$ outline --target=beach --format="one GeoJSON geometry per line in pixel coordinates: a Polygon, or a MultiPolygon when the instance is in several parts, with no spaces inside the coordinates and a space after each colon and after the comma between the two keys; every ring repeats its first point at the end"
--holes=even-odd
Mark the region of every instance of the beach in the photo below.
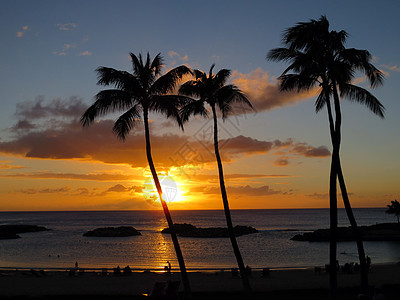
{"type": "MultiPolygon", "coordinates": [[[[133,272],[129,275],[122,275],[116,276],[112,271],[105,273],[86,270],[78,272],[72,276],[68,270],[62,271],[48,271],[40,272],[40,270],[2,270],[0,280],[0,297],[5,298],[43,298],[50,299],[60,297],[87,297],[91,296],[121,298],[128,297],[144,297],[151,293],[156,282],[180,281],[180,275],[178,271],[174,271],[170,274],[162,272],[133,272]]],[[[314,268],[307,268],[303,269],[274,269],[269,271],[268,275],[264,276],[261,270],[252,270],[250,280],[251,286],[257,298],[261,298],[265,295],[271,295],[272,299],[286,299],[284,295],[290,298],[295,294],[297,298],[302,299],[301,295],[309,299],[324,299],[328,292],[329,275],[325,272],[316,272],[314,268]]],[[[241,279],[232,275],[230,271],[210,271],[188,272],[192,290],[195,296],[211,298],[216,295],[220,298],[236,298],[232,295],[240,295],[242,291],[241,279]]],[[[391,299],[391,294],[397,294],[400,288],[400,264],[377,264],[372,266],[369,276],[369,283],[371,288],[380,287],[387,293],[387,299],[391,299]]],[[[351,298],[341,297],[345,299],[351,299],[352,295],[357,294],[360,283],[359,273],[346,274],[338,272],[338,283],[340,290],[351,298]]],[[[182,293],[182,284],[178,290],[182,293]]]]}

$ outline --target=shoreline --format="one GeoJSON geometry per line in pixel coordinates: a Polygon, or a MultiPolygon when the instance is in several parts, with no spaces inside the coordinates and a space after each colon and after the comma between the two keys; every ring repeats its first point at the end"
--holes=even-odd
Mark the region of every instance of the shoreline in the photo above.
{"type": "MultiPolygon", "coordinates": [[[[115,276],[112,272],[105,273],[86,270],[78,272],[71,277],[68,271],[58,271],[54,270],[41,272],[39,268],[33,272],[21,270],[16,271],[8,269],[0,268],[0,297],[46,297],[84,295],[116,296],[121,297],[129,295],[139,297],[144,294],[150,294],[156,282],[163,281],[180,281],[180,273],[174,270],[169,274],[164,272],[136,271],[128,275],[115,276]]],[[[262,270],[252,270],[250,279],[250,283],[254,292],[259,294],[280,292],[291,293],[298,291],[313,291],[320,290],[327,291],[329,284],[329,275],[325,272],[312,267],[302,269],[287,269],[283,270],[271,269],[264,277],[262,270]]],[[[241,278],[234,276],[229,270],[209,271],[204,270],[187,272],[191,283],[193,293],[202,294],[226,294],[233,293],[240,294],[242,290],[241,278]]],[[[370,287],[391,287],[400,288],[400,263],[394,264],[373,264],[369,276],[370,287]]],[[[358,289],[360,284],[360,277],[359,273],[346,274],[339,271],[338,276],[338,285],[340,289],[358,289]]],[[[178,290],[182,292],[182,285],[178,290]]]]}

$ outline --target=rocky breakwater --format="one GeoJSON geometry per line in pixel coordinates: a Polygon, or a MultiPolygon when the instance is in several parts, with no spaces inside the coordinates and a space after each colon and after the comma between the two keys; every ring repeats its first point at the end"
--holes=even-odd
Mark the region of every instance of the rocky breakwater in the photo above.
{"type": "MultiPolygon", "coordinates": [[[[383,223],[379,224],[367,226],[360,226],[359,228],[363,241],[400,241],[400,223],[383,223]]],[[[307,232],[303,234],[296,235],[290,239],[293,240],[298,241],[321,242],[325,242],[330,240],[330,229],[319,229],[312,232],[307,232]]],[[[339,227],[338,230],[337,241],[355,241],[355,235],[353,229],[350,227],[339,227]]]]}
{"type": "Polygon", "coordinates": [[[42,226],[32,225],[0,225],[0,239],[15,239],[22,238],[17,234],[32,232],[48,231],[49,229],[46,228],[42,226]]]}
{"type": "Polygon", "coordinates": [[[83,236],[94,237],[122,237],[133,236],[142,235],[139,231],[134,228],[130,226],[122,226],[120,227],[112,227],[98,228],[87,232],[83,234],[83,236]]]}
{"type": "MultiPolygon", "coordinates": [[[[185,224],[174,224],[174,228],[178,236],[185,237],[211,238],[229,237],[228,230],[227,228],[215,227],[217,228],[199,228],[191,224],[183,223],[185,224]]],[[[240,236],[259,232],[258,230],[252,227],[248,226],[234,226],[234,232],[235,236],[240,236]]],[[[170,233],[170,228],[165,228],[160,232],[165,233],[170,233]]]]}

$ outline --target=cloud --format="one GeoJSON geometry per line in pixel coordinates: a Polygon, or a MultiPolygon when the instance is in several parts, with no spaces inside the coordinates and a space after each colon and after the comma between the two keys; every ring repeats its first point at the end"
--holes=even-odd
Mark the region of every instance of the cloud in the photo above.
{"type": "MultiPolygon", "coordinates": [[[[12,165],[5,163],[0,162],[0,170],[7,170],[18,169],[22,169],[26,167],[20,166],[12,165]]],[[[1,178],[1,174],[0,176],[1,178]]]]}
{"type": "Polygon", "coordinates": [[[20,121],[19,127],[31,128],[35,126],[28,121],[39,119],[51,117],[64,117],[73,118],[80,117],[85,110],[86,110],[88,106],[82,102],[82,100],[76,97],[71,97],[68,99],[61,99],[57,98],[52,100],[46,104],[44,97],[40,96],[33,101],[28,101],[16,104],[16,112],[15,114],[20,121]]]}
{"type": "Polygon", "coordinates": [[[168,55],[171,59],[175,59],[171,62],[171,66],[173,66],[177,64],[176,58],[177,59],[182,62],[185,62],[189,60],[189,59],[188,55],[182,55],[175,51],[170,51],[169,50],[168,55]]]}
{"type": "MultiPolygon", "coordinates": [[[[396,65],[391,65],[393,66],[382,64],[384,65],[381,65],[382,68],[392,71],[396,72],[400,72],[400,67],[396,65]]],[[[387,76],[391,75],[387,72],[383,71],[386,76],[387,76]]]]}
{"type": "Polygon", "coordinates": [[[63,24],[58,24],[56,25],[60,31],[68,31],[72,29],[77,27],[77,24],[75,23],[65,23],[63,24]]]}
{"type": "Polygon", "coordinates": [[[91,56],[92,54],[92,52],[86,51],[79,53],[78,56],[91,56]]]}
{"type": "MultiPolygon", "coordinates": [[[[110,120],[102,120],[95,122],[88,128],[83,129],[77,120],[88,107],[81,100],[74,97],[66,100],[54,99],[46,104],[40,96],[34,101],[17,104],[16,116],[19,120],[10,130],[18,134],[8,141],[0,142],[0,152],[23,156],[31,158],[54,159],[79,159],[100,161],[105,163],[122,164],[129,164],[134,167],[147,167],[142,123],[138,122],[135,129],[128,137],[125,142],[121,142],[112,132],[114,121],[110,120]]],[[[151,124],[151,137],[153,157],[158,167],[169,168],[173,166],[200,165],[215,162],[215,158],[212,138],[208,135],[196,134],[192,136],[188,136],[173,134],[157,134],[158,125],[151,124]]],[[[281,155],[298,155],[306,157],[322,157],[329,156],[330,152],[325,146],[315,147],[303,142],[297,142],[292,139],[284,140],[264,141],[241,135],[220,140],[220,146],[222,158],[226,163],[241,156],[266,154],[271,151],[279,151],[281,155]]]]}
{"type": "Polygon", "coordinates": [[[237,85],[249,98],[256,111],[266,111],[277,108],[296,104],[300,102],[311,98],[316,95],[317,90],[312,90],[308,92],[296,92],[298,91],[284,92],[280,91],[279,84],[276,80],[271,79],[268,73],[259,68],[247,74],[246,75],[235,70],[232,74],[233,84],[237,85]]]}
{"type": "Polygon", "coordinates": [[[18,31],[17,33],[17,37],[19,38],[24,36],[25,32],[29,30],[29,27],[27,26],[22,26],[21,31],[18,31]]]}
{"type": "Polygon", "coordinates": [[[65,193],[70,191],[71,189],[71,188],[67,186],[68,187],[54,188],[36,189],[31,188],[29,189],[24,189],[20,190],[21,193],[28,194],[36,194],[40,193],[44,194],[61,193],[65,193]]]}
{"type": "Polygon", "coordinates": [[[114,186],[109,188],[107,191],[108,192],[125,192],[129,190],[124,186],[120,184],[118,184],[114,186]]]}
{"type": "MultiPolygon", "coordinates": [[[[251,187],[249,184],[244,186],[227,186],[227,192],[232,196],[267,196],[279,194],[284,194],[285,192],[280,191],[271,189],[266,185],[259,187],[251,187]]],[[[190,193],[197,193],[199,192],[205,194],[220,194],[220,186],[202,186],[196,187],[191,189],[190,193]]]]}
{"type": "MultiPolygon", "coordinates": [[[[19,173],[5,174],[0,173],[0,178],[20,178],[43,179],[60,179],[77,180],[82,181],[80,180],[93,181],[125,181],[140,180],[144,177],[141,176],[120,174],[106,173],[91,173],[87,174],[67,173],[38,172],[27,172],[23,173],[19,173]]],[[[7,168],[5,165],[3,169],[18,169],[23,168],[18,166],[14,167],[10,166],[7,168]]]]}
{"type": "Polygon", "coordinates": [[[274,161],[274,164],[277,166],[287,166],[289,163],[288,157],[287,156],[283,156],[279,158],[274,161]]]}
{"type": "Polygon", "coordinates": [[[305,143],[293,143],[292,146],[293,146],[291,150],[288,152],[298,154],[307,157],[327,157],[331,154],[327,147],[325,146],[314,147],[305,143]]]}
{"type": "Polygon", "coordinates": [[[68,53],[71,49],[75,49],[77,46],[76,42],[71,44],[64,44],[61,50],[52,51],[54,55],[63,56],[67,55],[68,53]]]}

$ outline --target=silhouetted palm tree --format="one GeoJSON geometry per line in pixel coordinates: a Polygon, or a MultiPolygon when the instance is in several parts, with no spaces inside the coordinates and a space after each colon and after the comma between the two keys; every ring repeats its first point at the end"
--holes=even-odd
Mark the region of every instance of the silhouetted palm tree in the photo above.
{"type": "Polygon", "coordinates": [[[96,118],[111,112],[120,111],[124,112],[116,121],[113,128],[113,132],[124,141],[128,134],[135,126],[138,121],[143,118],[144,126],[147,159],[169,228],[179,264],[186,298],[191,298],[190,286],[183,257],[177,237],[173,226],[173,222],[166,202],[163,197],[162,189],[154,165],[151,152],[149,121],[149,111],[161,113],[176,120],[181,128],[183,128],[179,113],[179,107],[187,98],[182,96],[167,94],[173,91],[179,81],[184,75],[192,73],[190,69],[184,66],[180,66],[171,70],[165,74],[161,76],[161,70],[163,66],[163,61],[160,53],[151,61],[149,52],[145,61],[140,53],[137,57],[134,53],[130,53],[133,66],[133,72],[131,73],[106,67],[100,67],[96,70],[98,74],[98,84],[105,86],[114,86],[115,88],[101,91],[97,94],[93,105],[88,108],[81,118],[81,123],[84,127],[90,125],[96,118]]]}
{"type": "MultiPolygon", "coordinates": [[[[334,267],[336,260],[337,219],[337,190],[336,183],[338,178],[347,215],[355,233],[361,269],[361,281],[364,292],[368,292],[368,279],[364,248],[358,227],[351,208],[341,166],[339,153],[341,141],[341,115],[340,98],[345,98],[365,105],[374,113],[383,118],[384,114],[384,106],[369,92],[363,88],[356,86],[351,83],[356,71],[363,71],[373,88],[383,83],[383,74],[371,64],[371,56],[368,51],[344,47],[348,33],[344,31],[329,31],[329,22],[325,16],[321,16],[319,20],[299,23],[287,29],[283,35],[283,43],[288,47],[272,49],[267,55],[268,59],[276,61],[286,61],[290,64],[280,77],[281,83],[281,90],[309,90],[319,85],[319,93],[316,103],[316,112],[320,111],[326,104],[327,108],[331,139],[333,145],[330,179],[330,229],[331,233],[330,252],[330,265],[334,267]],[[331,106],[331,99],[333,97],[334,115],[331,106]]],[[[335,268],[331,267],[330,285],[334,298],[336,297],[337,281],[335,268]]]]}
{"type": "Polygon", "coordinates": [[[234,85],[225,83],[231,74],[230,70],[224,69],[220,70],[217,74],[213,74],[214,63],[210,68],[208,76],[205,72],[198,70],[194,70],[195,80],[191,80],[183,84],[179,90],[179,94],[186,95],[197,99],[182,107],[182,121],[186,122],[191,115],[200,115],[206,118],[209,113],[204,104],[208,104],[211,108],[213,120],[214,140],[214,149],[218,167],[220,186],[224,209],[229,235],[235,256],[237,261],[245,291],[250,297],[251,289],[246,272],[244,264],[236,239],[233,229],[232,220],[224,181],[223,168],[219,151],[218,140],[218,136],[217,107],[221,112],[224,120],[232,110],[232,103],[243,104],[253,107],[246,96],[234,85]]]}

